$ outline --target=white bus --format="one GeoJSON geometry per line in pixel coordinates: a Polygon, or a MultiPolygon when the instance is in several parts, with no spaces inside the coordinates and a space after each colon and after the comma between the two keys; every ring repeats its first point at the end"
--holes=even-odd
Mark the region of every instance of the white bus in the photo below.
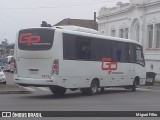
{"type": "Polygon", "coordinates": [[[15,61],[14,63],[14,57],[12,56],[8,56],[5,58],[5,62],[4,71],[13,72],[14,72],[14,65],[15,61]]]}
{"type": "Polygon", "coordinates": [[[16,70],[14,76],[16,84],[18,84],[22,86],[49,87],[52,93],[56,95],[64,95],[67,89],[73,90],[80,89],[83,93],[92,95],[97,93],[100,87],[102,92],[105,87],[123,87],[135,91],[137,85],[145,84],[146,77],[144,57],[142,47],[140,44],[133,40],[112,37],[100,35],[96,31],[89,29],[79,27],[71,26],[66,27],[62,26],[57,27],[49,28],[36,28],[24,29],[19,31],[15,45],[15,52],[14,57],[16,61],[16,70]]]}

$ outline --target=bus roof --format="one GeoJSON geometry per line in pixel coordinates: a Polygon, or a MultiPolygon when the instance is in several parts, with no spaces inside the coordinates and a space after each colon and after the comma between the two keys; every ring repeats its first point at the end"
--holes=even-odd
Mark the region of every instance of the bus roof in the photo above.
{"type": "Polygon", "coordinates": [[[140,45],[141,44],[136,41],[131,39],[121,38],[109,36],[106,36],[101,34],[97,31],[92,29],[86,28],[75,26],[57,26],[55,27],[54,28],[54,29],[58,29],[61,30],[66,33],[81,35],[86,36],[99,38],[104,39],[114,40],[117,41],[126,42],[138,44],[140,45]]]}
{"type": "Polygon", "coordinates": [[[96,30],[82,27],[71,25],[66,26],[68,25],[65,26],[57,26],[53,27],[56,28],[68,30],[81,32],[85,33],[98,34],[100,33],[96,30]]]}
{"type": "Polygon", "coordinates": [[[31,29],[40,29],[38,28],[43,29],[53,29],[61,31],[64,33],[65,33],[80,35],[89,37],[93,37],[103,39],[107,39],[111,40],[124,42],[133,43],[141,45],[140,43],[136,41],[131,39],[121,38],[109,36],[106,36],[101,34],[97,31],[92,29],[82,27],[71,25],[67,26],[67,25],[65,26],[60,26],[48,27],[44,27],[30,28],[27,29],[31,29]]]}

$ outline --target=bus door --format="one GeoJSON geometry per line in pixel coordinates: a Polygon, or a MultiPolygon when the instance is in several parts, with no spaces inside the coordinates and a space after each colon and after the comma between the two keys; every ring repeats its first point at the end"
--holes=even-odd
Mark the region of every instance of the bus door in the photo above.
{"type": "Polygon", "coordinates": [[[135,74],[138,76],[140,76],[140,84],[145,84],[146,76],[146,71],[144,70],[145,64],[143,52],[142,47],[138,45],[137,44],[135,48],[136,50],[135,49],[136,54],[136,58],[135,71],[136,69],[135,74]]]}
{"type": "Polygon", "coordinates": [[[132,85],[134,80],[136,76],[135,71],[136,73],[135,68],[135,64],[136,56],[135,52],[136,54],[135,49],[135,44],[129,44],[129,49],[128,47],[129,53],[128,52],[129,58],[129,63],[128,68],[129,66],[128,76],[129,76],[128,80],[128,84],[131,85],[132,85]]]}
{"type": "Polygon", "coordinates": [[[130,70],[130,69],[134,69],[132,67],[134,66],[130,66],[128,58],[128,43],[123,42],[119,42],[115,41],[113,42],[112,43],[112,59],[114,60],[111,60],[117,63],[117,69],[116,69],[113,71],[111,73],[114,78],[112,79],[115,79],[115,85],[124,85],[128,84],[128,80],[129,80],[132,73],[130,70]]]}

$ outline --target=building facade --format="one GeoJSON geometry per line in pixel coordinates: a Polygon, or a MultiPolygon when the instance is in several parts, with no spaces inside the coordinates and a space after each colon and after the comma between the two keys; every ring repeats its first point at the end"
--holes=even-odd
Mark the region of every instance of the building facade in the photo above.
{"type": "Polygon", "coordinates": [[[104,35],[114,36],[117,37],[133,39],[137,41],[141,44],[142,44],[144,49],[145,55],[146,65],[146,69],[147,71],[151,71],[157,73],[156,80],[160,80],[160,69],[160,0],[130,0],[130,2],[128,3],[117,2],[116,7],[108,8],[104,7],[100,9],[98,17],[97,16],[98,22],[98,31],[104,35]]]}
{"type": "Polygon", "coordinates": [[[96,18],[95,20],[91,20],[79,19],[73,19],[68,18],[64,19],[58,23],[53,26],[69,25],[73,25],[87,28],[98,30],[98,25],[96,21],[96,18]]]}

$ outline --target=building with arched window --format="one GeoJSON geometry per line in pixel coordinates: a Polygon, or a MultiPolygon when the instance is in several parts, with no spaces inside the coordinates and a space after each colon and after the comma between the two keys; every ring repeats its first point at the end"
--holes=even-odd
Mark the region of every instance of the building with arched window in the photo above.
{"type": "MultiPolygon", "coordinates": [[[[135,40],[142,44],[144,48],[146,64],[146,70],[154,72],[160,74],[160,0],[130,0],[130,3],[126,3],[118,2],[115,7],[109,8],[104,7],[100,9],[98,17],[97,16],[98,22],[98,28],[99,32],[105,35],[114,36],[124,38],[134,39],[135,40]]],[[[156,78],[160,80],[160,76],[158,74],[156,78]]]]}

